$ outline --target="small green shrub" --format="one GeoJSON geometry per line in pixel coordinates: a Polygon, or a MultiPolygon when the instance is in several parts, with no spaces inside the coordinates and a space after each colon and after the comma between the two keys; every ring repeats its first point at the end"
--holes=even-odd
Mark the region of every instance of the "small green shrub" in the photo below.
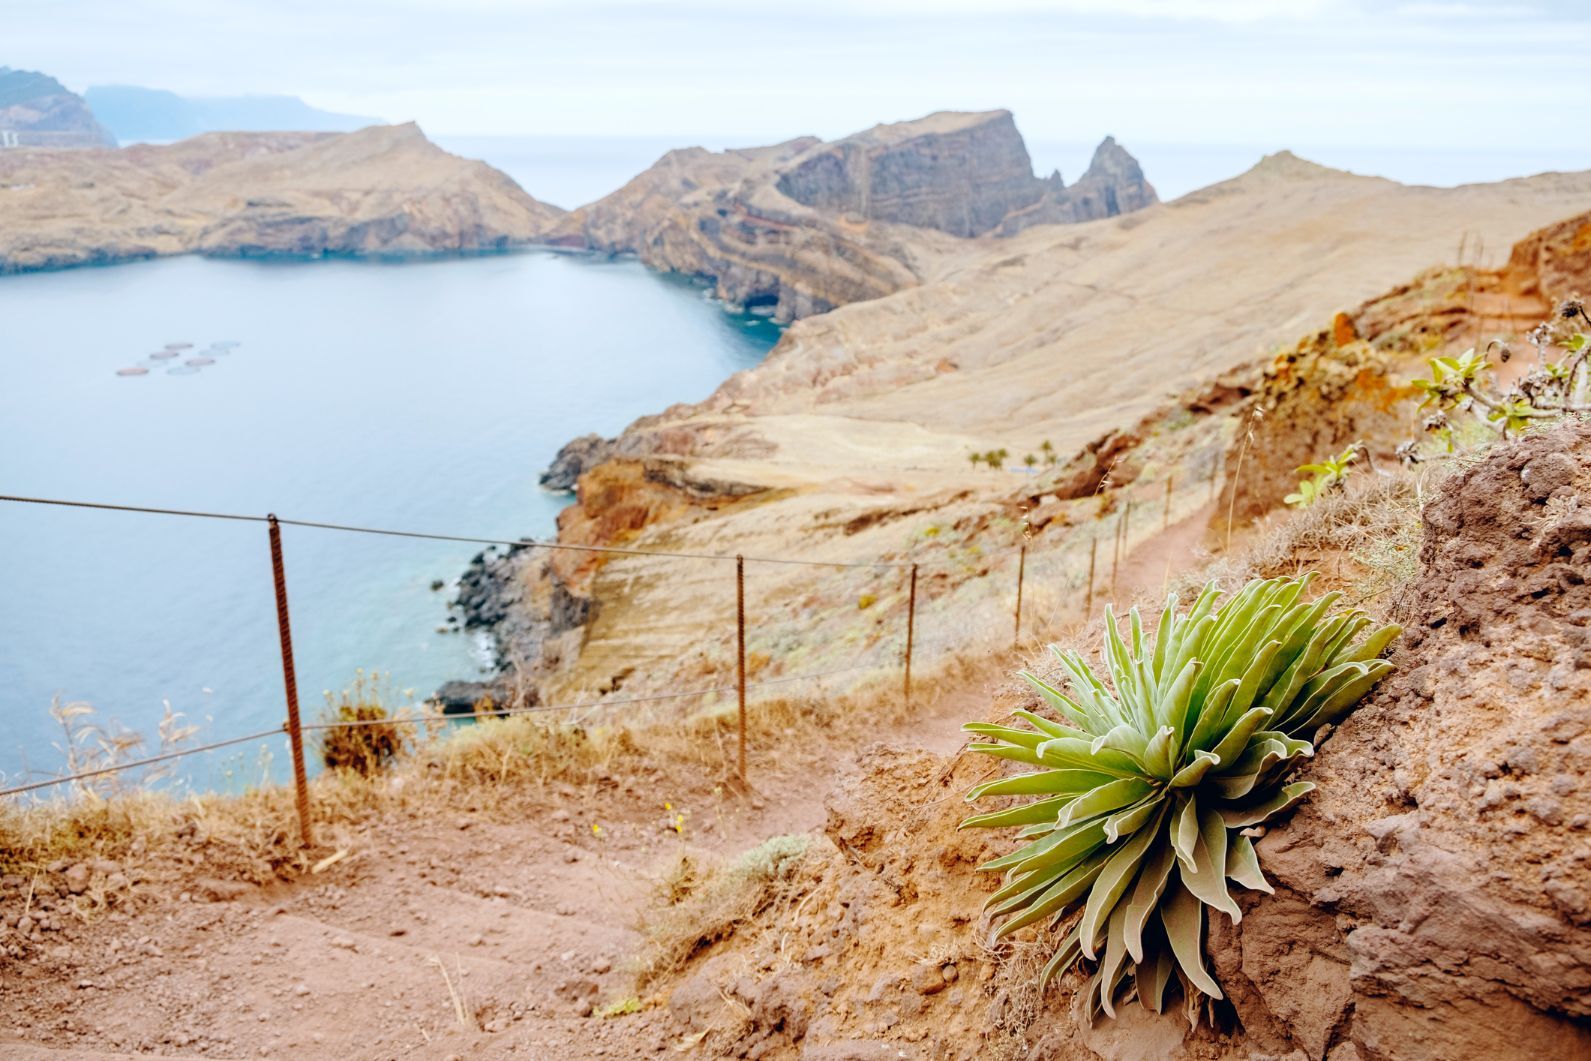
{"type": "Polygon", "coordinates": [[[983,738],[971,750],[1041,768],[978,785],[966,797],[1035,796],[1031,802],[967,818],[962,827],[1019,827],[1026,845],[979,868],[1006,871],[1005,885],[992,895],[986,909],[1004,918],[998,937],[1049,917],[1056,926],[1083,907],[1041,975],[1041,985],[1082,958],[1094,964],[1083,998],[1090,1019],[1101,1010],[1110,1016],[1129,974],[1142,1004],[1159,1013],[1174,972],[1190,1000],[1196,992],[1222,997],[1203,964],[1206,906],[1241,918],[1226,881],[1269,892],[1247,830],[1294,804],[1315,786],[1307,782],[1284,783],[1291,770],[1314,752],[1310,738],[1348,713],[1393,666],[1379,657],[1401,630],[1383,626],[1359,638],[1372,621],[1360,610],[1332,613],[1337,593],[1306,604],[1302,598],[1312,577],[1253,581],[1218,608],[1213,584],[1205,588],[1187,614],[1179,615],[1173,593],[1151,638],[1134,608],[1126,641],[1108,607],[1104,652],[1112,687],[1099,681],[1079,654],[1054,650],[1073,690],[1071,697],[1032,674],[1023,674],[1059,716],[1059,721],[1028,711],[1015,712],[1030,728],[974,722],[964,729],[983,738]]]}
{"type": "Polygon", "coordinates": [[[1306,464],[1297,468],[1296,473],[1311,477],[1300,481],[1297,491],[1284,497],[1285,504],[1298,508],[1307,508],[1333,490],[1341,490],[1350,475],[1353,464],[1365,450],[1361,443],[1354,443],[1337,455],[1324,458],[1321,462],[1306,464]]]}

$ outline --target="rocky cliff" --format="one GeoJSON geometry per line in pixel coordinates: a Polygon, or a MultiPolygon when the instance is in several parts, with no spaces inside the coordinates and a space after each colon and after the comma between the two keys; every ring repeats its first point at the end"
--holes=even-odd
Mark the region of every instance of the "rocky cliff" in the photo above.
{"type": "Polygon", "coordinates": [[[115,144],[114,138],[96,121],[95,116],[81,97],[71,92],[55,79],[41,73],[0,66],[0,150],[21,147],[74,148],[102,147],[115,144]]]}
{"type": "Polygon", "coordinates": [[[0,272],[198,252],[219,255],[413,254],[491,250],[529,243],[549,228],[563,213],[530,197],[509,178],[486,164],[454,157],[431,144],[415,125],[375,127],[350,134],[270,133],[211,133],[167,146],[141,145],[118,150],[0,152],[0,272]]]}
{"type": "Polygon", "coordinates": [[[1010,234],[1030,225],[1092,220],[1142,208],[1157,201],[1136,162],[1111,139],[1102,145],[1087,175],[1070,189],[1058,177],[1035,179],[1030,158],[1009,111],[968,114],[943,112],[916,121],[882,125],[829,144],[807,137],[771,147],[713,153],[698,149],[671,152],[625,188],[568,216],[551,239],[555,242],[609,252],[632,252],[654,267],[713,279],[719,297],[741,306],[767,306],[782,321],[811,316],[845,304],[880,297],[923,281],[956,246],[944,238],[1010,234]]]}

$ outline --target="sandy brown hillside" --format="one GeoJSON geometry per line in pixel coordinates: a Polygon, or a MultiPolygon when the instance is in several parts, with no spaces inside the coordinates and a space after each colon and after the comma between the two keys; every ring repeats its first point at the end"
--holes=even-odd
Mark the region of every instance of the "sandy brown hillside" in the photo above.
{"type": "Polygon", "coordinates": [[[67,151],[17,150],[0,154],[0,272],[197,252],[224,255],[358,253],[393,254],[492,249],[527,243],[563,213],[530,197],[509,178],[484,163],[459,158],[436,148],[413,123],[342,134],[294,133],[210,133],[167,146],[142,145],[116,150],[67,151]]]}
{"type": "MultiPolygon", "coordinates": [[[[1189,414],[1155,419],[1158,447],[1122,462],[1113,481],[1141,478],[1136,537],[1188,518],[1208,523],[1235,423],[1193,415],[1237,400],[1236,390],[1202,390],[1224,371],[1263,364],[1303,333],[1458,252],[1484,243],[1496,258],[1532,229],[1582,209],[1591,193],[1591,174],[1554,175],[1443,190],[1348,175],[1281,154],[1230,182],[1124,217],[1067,227],[1040,227],[999,243],[966,242],[927,284],[796,323],[764,365],[732,378],[704,404],[678,407],[635,423],[616,444],[619,459],[586,474],[578,504],[560,520],[564,540],[830,560],[889,559],[924,563],[927,638],[986,636],[1009,621],[1010,600],[990,597],[1013,587],[1024,509],[1038,503],[1027,526],[1045,529],[1032,578],[1052,595],[1038,606],[1064,611],[1079,605],[1092,530],[1067,531],[1118,500],[1064,501],[1093,495],[1129,445],[1128,433],[1160,411],[1187,405],[1189,414]],[[1072,483],[971,466],[968,454],[1006,447],[1014,464],[1050,441],[1072,483]],[[1169,510],[1159,498],[1167,478],[1176,480],[1169,510]]],[[[602,564],[567,554],[546,561],[527,555],[508,580],[520,624],[509,626],[512,657],[532,661],[547,647],[549,697],[611,690],[616,674],[631,691],[723,671],[724,574],[712,568],[617,557],[602,564]],[[569,594],[601,604],[582,629],[580,607],[562,607],[569,594]]],[[[754,570],[754,647],[791,673],[897,653],[904,591],[898,572],[864,577],[765,566],[754,570]],[[888,613],[856,607],[863,593],[877,598],[888,613]]]]}

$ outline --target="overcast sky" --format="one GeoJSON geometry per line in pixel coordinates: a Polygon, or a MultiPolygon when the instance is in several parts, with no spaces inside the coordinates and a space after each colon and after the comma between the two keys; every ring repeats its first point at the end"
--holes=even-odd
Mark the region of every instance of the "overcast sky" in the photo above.
{"type": "Polygon", "coordinates": [[[45,70],[79,91],[92,84],[138,84],[193,95],[288,93],[326,108],[420,123],[431,133],[648,135],[721,142],[767,142],[809,132],[828,137],[941,109],[1011,108],[1028,139],[1089,141],[1111,132],[1125,143],[1392,146],[1454,150],[1517,149],[1538,158],[1563,148],[1566,163],[1587,158],[1585,69],[1591,60],[1591,0],[1402,3],[1367,0],[817,0],[772,5],[750,0],[686,0],[674,3],[532,0],[53,0],[6,6],[0,63],[45,70]]]}

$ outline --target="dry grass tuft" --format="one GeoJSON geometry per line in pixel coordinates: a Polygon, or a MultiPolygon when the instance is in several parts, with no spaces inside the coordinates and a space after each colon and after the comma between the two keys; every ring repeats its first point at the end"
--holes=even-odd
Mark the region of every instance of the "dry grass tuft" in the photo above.
{"type": "Polygon", "coordinates": [[[776,836],[747,851],[725,867],[703,876],[687,855],[659,882],[657,907],[647,913],[640,927],[645,939],[636,968],[637,985],[642,989],[685,966],[698,952],[734,934],[738,927],[776,904],[784,903],[803,890],[811,838],[805,835],[776,836]]]}
{"type": "Polygon", "coordinates": [[[1307,508],[1275,512],[1258,525],[1245,547],[1204,567],[1186,570],[1170,584],[1183,598],[1195,593],[1204,582],[1214,578],[1225,590],[1234,590],[1251,579],[1298,575],[1307,570],[1318,570],[1325,576],[1324,587],[1342,590],[1349,605],[1382,609],[1389,607],[1417,575],[1422,531],[1421,513],[1426,499],[1455,466],[1453,461],[1351,479],[1345,489],[1330,494],[1307,508]]]}

